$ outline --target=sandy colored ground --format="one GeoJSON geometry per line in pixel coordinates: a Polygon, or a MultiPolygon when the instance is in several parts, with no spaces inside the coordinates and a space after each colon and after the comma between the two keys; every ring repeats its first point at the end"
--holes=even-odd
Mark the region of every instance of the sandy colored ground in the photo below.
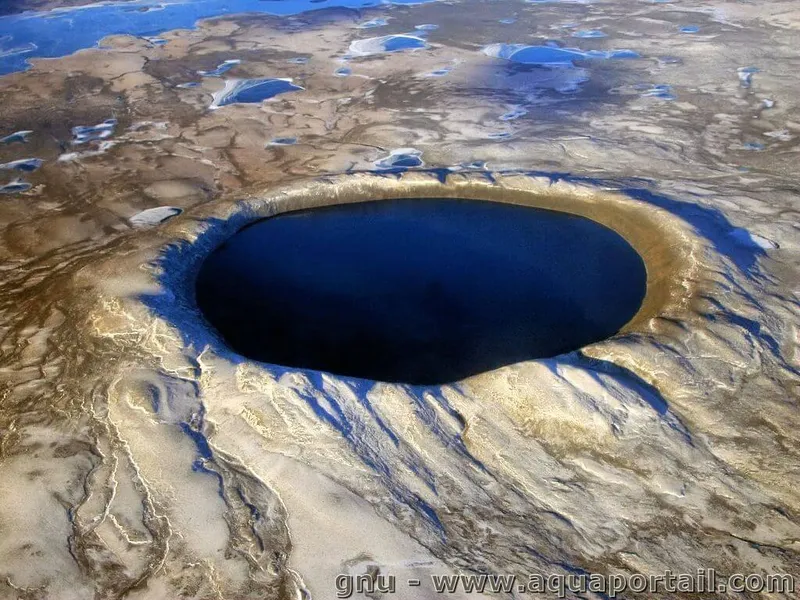
{"type": "MultiPolygon", "coordinates": [[[[333,598],[335,574],[380,570],[403,579],[447,572],[568,573],[694,572],[699,565],[719,572],[800,573],[799,257],[797,163],[798,153],[797,2],[719,3],[543,4],[472,2],[399,7],[361,14],[334,8],[290,18],[226,18],[159,35],[166,43],[120,35],[67,57],[34,61],[30,71],[0,77],[0,136],[31,129],[28,142],[0,146],[0,164],[37,156],[45,165],[29,175],[0,170],[0,186],[19,178],[33,187],[0,200],[0,598],[333,598]],[[569,355],[513,365],[447,387],[424,389],[305,373],[246,361],[225,350],[192,305],[192,270],[210,249],[246,222],[279,211],[361,194],[547,196],[585,207],[632,239],[648,261],[652,293],[667,290],[625,334],[569,355]],[[581,61],[575,68],[516,68],[480,52],[490,42],[541,44],[550,38],[587,50],[634,49],[641,58],[581,61]],[[227,78],[289,77],[303,89],[260,103],[208,109],[227,78]],[[410,31],[422,23],[436,23],[426,49],[345,59],[354,40],[410,31]],[[446,172],[359,176],[399,147],[419,150],[426,167],[449,168],[446,172]],[[76,145],[71,128],[94,125],[116,118],[111,136],[76,145]],[[243,61],[220,78],[198,76],[231,58],[243,61]],[[151,211],[166,206],[184,211],[161,225],[151,211]],[[357,24],[379,15],[391,17],[386,27],[360,30],[357,24]],[[638,218],[618,223],[608,210],[616,202],[638,218]],[[578,29],[603,29],[606,39],[571,38],[578,29]],[[529,112],[514,121],[499,118],[522,104],[529,112]],[[739,69],[758,66],[747,86],[739,69]],[[695,35],[677,31],[691,22],[701,28],[695,35]],[[270,143],[296,136],[294,146],[270,143]]],[[[430,588],[402,588],[394,597],[437,597],[430,588]]]]}

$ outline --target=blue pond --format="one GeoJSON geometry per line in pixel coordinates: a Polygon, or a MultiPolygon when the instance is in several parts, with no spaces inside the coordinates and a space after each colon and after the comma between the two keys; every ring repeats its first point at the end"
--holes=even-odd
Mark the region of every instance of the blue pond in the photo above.
{"type": "Polygon", "coordinates": [[[277,138],[273,138],[269,143],[269,145],[278,146],[293,145],[297,143],[297,138],[293,137],[279,137],[277,138]]]}
{"type": "Polygon", "coordinates": [[[241,103],[259,103],[278,95],[303,89],[286,79],[264,78],[265,79],[227,80],[225,87],[214,95],[214,99],[211,108],[219,108],[227,105],[241,103]]]}
{"type": "Polygon", "coordinates": [[[507,60],[517,64],[550,67],[574,67],[574,60],[605,59],[627,59],[640,57],[637,53],[627,49],[603,51],[584,51],[572,48],[563,48],[553,45],[495,44],[491,44],[483,49],[483,53],[493,57],[507,60]]]}
{"type": "Polygon", "coordinates": [[[42,165],[44,161],[38,158],[29,158],[27,159],[22,159],[9,162],[10,163],[0,164],[0,170],[15,170],[25,172],[32,172],[38,170],[42,165]]]}
{"type": "Polygon", "coordinates": [[[588,219],[546,210],[481,201],[445,199],[405,199],[344,205],[289,213],[256,222],[238,232],[206,259],[196,280],[196,302],[209,322],[236,352],[255,360],[291,367],[311,369],[374,380],[422,384],[443,384],[518,361],[559,355],[613,335],[636,313],[645,295],[646,275],[642,259],[620,235],[588,219]]]}
{"type": "Polygon", "coordinates": [[[425,43],[418,39],[408,36],[390,36],[384,44],[385,51],[392,52],[410,49],[425,48],[425,43]]]}
{"type": "Polygon", "coordinates": [[[22,143],[27,142],[29,135],[34,132],[28,130],[19,131],[6,136],[0,139],[0,145],[7,145],[15,143],[22,143]]]}
{"type": "Polygon", "coordinates": [[[26,182],[17,181],[13,181],[13,182],[0,186],[0,194],[13,194],[27,191],[31,189],[32,185],[26,182]]]}
{"type": "Polygon", "coordinates": [[[205,70],[198,71],[199,75],[207,77],[220,77],[234,67],[242,62],[238,59],[229,59],[218,65],[216,69],[212,70],[205,71],[205,70]]]}
{"type": "Polygon", "coordinates": [[[376,168],[381,169],[414,168],[423,166],[424,163],[421,157],[421,152],[413,149],[401,149],[392,152],[390,155],[375,162],[376,168]]]}

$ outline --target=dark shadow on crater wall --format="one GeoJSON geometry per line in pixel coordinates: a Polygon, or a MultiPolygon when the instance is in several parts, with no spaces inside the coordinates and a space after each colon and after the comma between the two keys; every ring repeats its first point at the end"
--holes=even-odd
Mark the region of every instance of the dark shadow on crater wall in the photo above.
{"type": "Polygon", "coordinates": [[[396,200],[326,208],[287,214],[254,223],[230,238],[206,260],[197,278],[197,300],[201,310],[235,351],[250,358],[264,362],[377,380],[437,385],[524,360],[558,355],[613,335],[636,313],[644,296],[646,276],[643,261],[621,236],[587,219],[540,209],[466,200],[396,200]]]}
{"type": "Polygon", "coordinates": [[[513,170],[504,173],[518,173],[534,177],[544,177],[555,183],[562,181],[569,183],[585,184],[618,192],[640,201],[663,209],[683,219],[698,231],[700,235],[711,243],[718,252],[728,258],[744,274],[754,277],[761,277],[758,261],[767,255],[764,249],[754,244],[742,242],[737,236],[732,235],[737,229],[728,219],[722,211],[717,208],[679,199],[653,191],[655,181],[643,178],[604,179],[561,172],[526,170],[513,170]]]}
{"type": "Polygon", "coordinates": [[[758,258],[767,255],[763,249],[753,244],[743,243],[732,234],[736,229],[730,222],[721,210],[708,206],[704,206],[694,203],[678,201],[646,189],[625,187],[622,192],[634,198],[658,206],[680,216],[690,223],[707,239],[714,245],[717,251],[726,256],[744,273],[750,275],[758,275],[758,258]]]}

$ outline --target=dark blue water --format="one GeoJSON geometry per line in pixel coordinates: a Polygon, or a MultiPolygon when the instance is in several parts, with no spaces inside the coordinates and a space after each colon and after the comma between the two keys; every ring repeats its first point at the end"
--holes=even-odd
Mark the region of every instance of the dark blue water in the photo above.
{"type": "MultiPolygon", "coordinates": [[[[320,4],[312,0],[282,0],[278,2],[266,2],[262,0],[198,0],[161,4],[155,0],[141,0],[133,2],[97,4],[77,9],[65,9],[40,13],[29,12],[0,17],[0,75],[28,68],[27,59],[38,57],[56,57],[68,55],[78,50],[95,46],[103,37],[114,34],[127,34],[139,36],[150,36],[176,29],[193,27],[199,19],[245,13],[259,13],[284,16],[331,6],[360,9],[387,4],[379,0],[336,0],[320,4]]],[[[390,4],[416,4],[431,0],[392,0],[390,4]]]]}
{"type": "Polygon", "coordinates": [[[196,284],[197,303],[206,317],[235,351],[254,360],[376,380],[422,384],[446,383],[518,361],[559,355],[613,335],[636,313],[645,295],[646,275],[643,261],[625,240],[612,231],[587,219],[551,211],[479,201],[432,199],[407,199],[338,206],[286,214],[254,223],[232,237],[205,261],[196,284]]]}
{"type": "Polygon", "coordinates": [[[214,107],[220,107],[237,103],[259,103],[283,93],[295,91],[304,89],[287,80],[271,78],[251,79],[238,81],[230,88],[226,88],[215,96],[214,107]]]}
{"type": "Polygon", "coordinates": [[[417,49],[426,47],[425,42],[412,36],[396,35],[398,36],[392,36],[388,38],[384,45],[384,49],[388,52],[400,51],[410,49],[417,49]]]}
{"type": "Polygon", "coordinates": [[[229,59],[218,65],[216,69],[212,70],[205,71],[205,70],[198,71],[198,74],[205,77],[220,77],[241,63],[241,61],[237,59],[229,59]]]}

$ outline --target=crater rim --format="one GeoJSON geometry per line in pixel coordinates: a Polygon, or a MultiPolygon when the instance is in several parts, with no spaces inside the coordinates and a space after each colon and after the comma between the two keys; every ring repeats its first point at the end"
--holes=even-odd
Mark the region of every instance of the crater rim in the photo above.
{"type": "MultiPolygon", "coordinates": [[[[195,334],[205,328],[204,342],[216,352],[243,361],[269,365],[238,353],[229,346],[200,310],[195,295],[195,281],[204,262],[222,244],[248,225],[280,214],[330,206],[395,199],[465,199],[527,206],[584,217],[613,231],[628,243],[644,262],[646,277],[645,294],[637,313],[613,335],[551,358],[535,358],[530,361],[552,360],[578,350],[589,356],[602,356],[618,338],[632,334],[657,334],[666,321],[691,317],[691,300],[698,282],[697,265],[691,258],[702,244],[682,219],[665,210],[617,191],[525,174],[451,172],[444,178],[438,173],[406,171],[398,174],[354,173],[310,181],[301,181],[253,193],[245,200],[212,202],[177,217],[163,227],[163,233],[179,239],[188,250],[179,265],[161,263],[158,283],[191,307],[194,322],[191,328],[195,334]]],[[[287,370],[329,373],[308,368],[274,365],[287,370]]],[[[500,367],[494,370],[508,369],[527,360],[500,367]]],[[[330,373],[335,377],[354,377],[330,373]]],[[[481,373],[465,378],[481,377],[481,373]]]]}

